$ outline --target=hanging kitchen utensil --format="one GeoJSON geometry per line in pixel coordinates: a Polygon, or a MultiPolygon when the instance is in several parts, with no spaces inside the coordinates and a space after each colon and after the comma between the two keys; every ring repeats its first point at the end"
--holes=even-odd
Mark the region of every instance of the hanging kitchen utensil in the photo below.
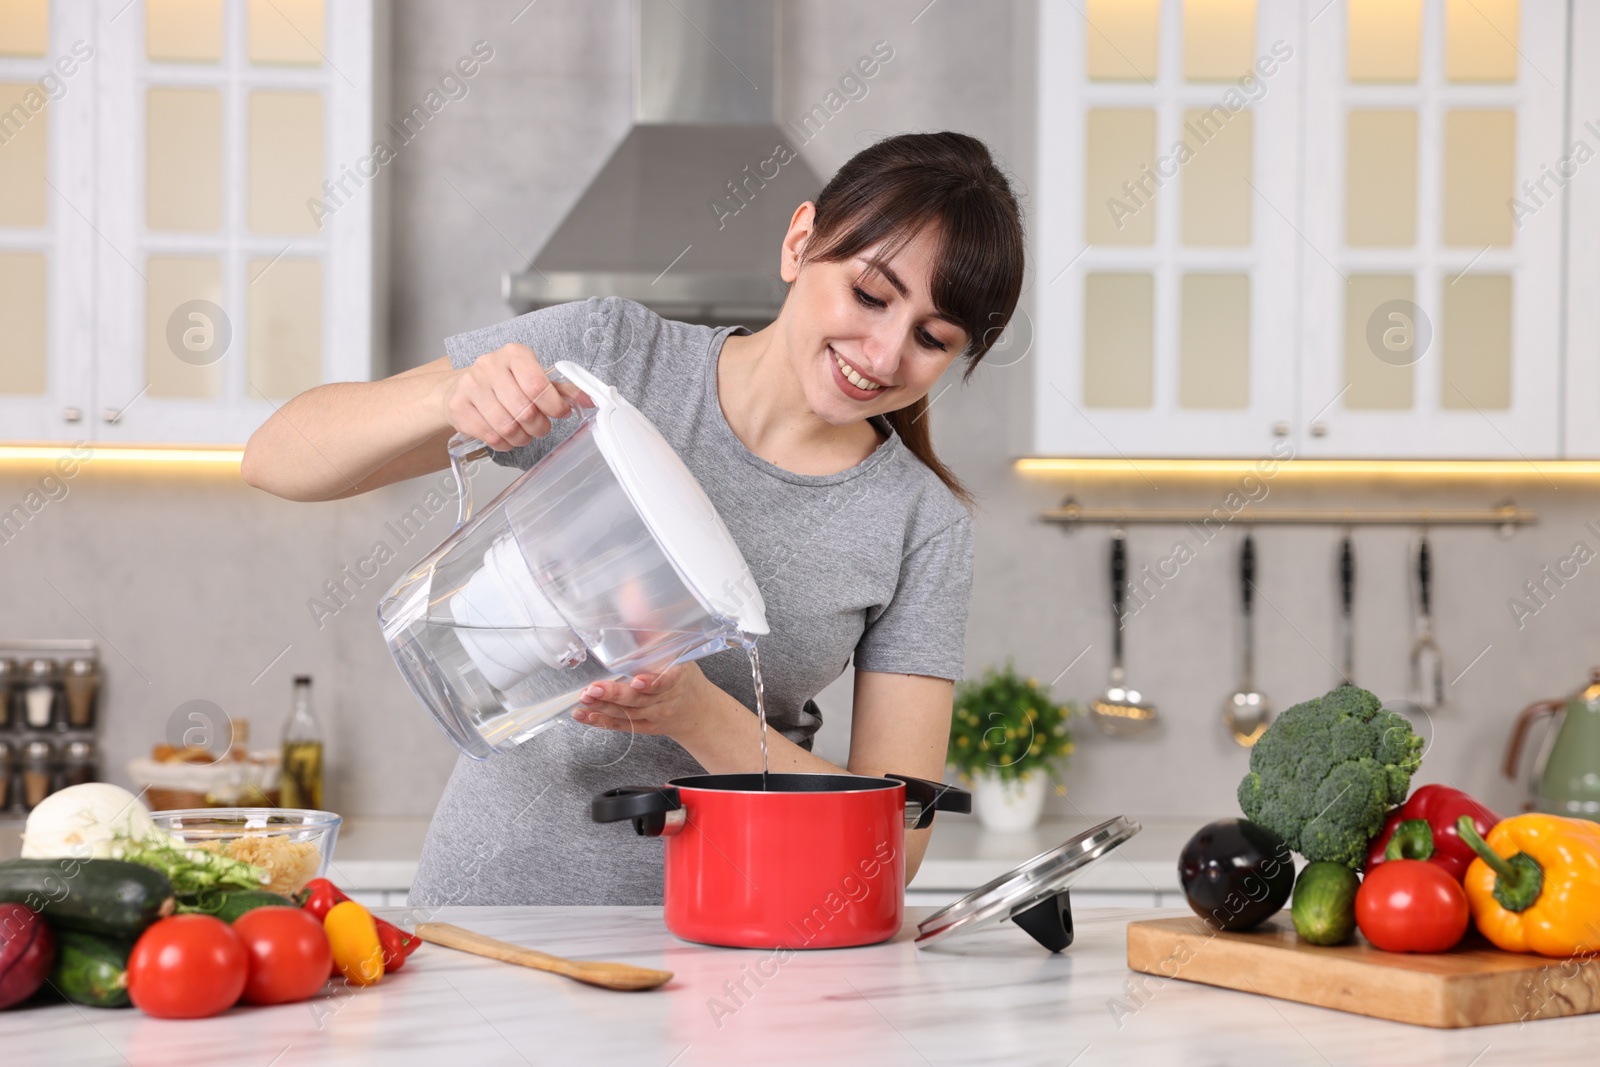
{"type": "Polygon", "coordinates": [[[1353,667],[1354,650],[1353,629],[1353,601],[1355,577],[1355,566],[1352,536],[1348,533],[1342,538],[1339,559],[1339,571],[1341,606],[1342,649],[1341,684],[1354,686],[1353,667]]]}
{"type": "Polygon", "coordinates": [[[1234,740],[1243,747],[1252,747],[1268,726],[1272,713],[1271,705],[1265,696],[1255,689],[1253,676],[1253,600],[1256,570],[1256,560],[1252,535],[1246,532],[1241,545],[1239,558],[1243,628],[1243,658],[1240,686],[1224,702],[1224,717],[1234,740]]]}
{"type": "Polygon", "coordinates": [[[1139,832],[1141,824],[1119,816],[1077,835],[965,895],[918,924],[917,946],[926,947],[951,936],[975,932],[995,923],[1011,920],[1051,952],[1060,952],[1071,944],[1074,934],[1068,890],[1092,864],[1139,832]]]}
{"type": "Polygon", "coordinates": [[[674,977],[672,972],[613,962],[573,960],[548,954],[496,939],[448,923],[424,922],[415,925],[414,935],[426,942],[489,958],[562,975],[588,984],[620,991],[638,991],[658,988],[674,977]]]}
{"type": "Polygon", "coordinates": [[[1104,733],[1114,736],[1130,736],[1144,732],[1157,722],[1157,710],[1140,692],[1126,685],[1123,658],[1124,609],[1128,570],[1125,532],[1119,528],[1113,532],[1111,552],[1111,583],[1113,628],[1112,665],[1107,688],[1090,703],[1091,718],[1104,733]]]}
{"type": "Polygon", "coordinates": [[[1528,781],[1528,809],[1559,815],[1600,821],[1600,668],[1592,668],[1587,686],[1570,697],[1537,702],[1522,710],[1514,727],[1502,769],[1506,778],[1516,780],[1529,729],[1537,720],[1549,716],[1552,721],[1528,781]]]}
{"type": "Polygon", "coordinates": [[[904,901],[905,831],[931,827],[936,811],[970,813],[971,794],[954,786],[907,776],[794,773],[690,775],[663,784],[613,788],[591,801],[591,819],[599,823],[631,820],[637,835],[665,838],[663,915],[668,931],[687,941],[732,947],[807,949],[858,946],[886,941],[902,929],[904,901]]]}
{"type": "Polygon", "coordinates": [[[1410,652],[1410,701],[1429,713],[1443,705],[1445,698],[1444,691],[1442,653],[1434,638],[1431,605],[1432,581],[1432,556],[1428,534],[1425,529],[1419,537],[1415,563],[1416,602],[1415,639],[1410,652]]]}

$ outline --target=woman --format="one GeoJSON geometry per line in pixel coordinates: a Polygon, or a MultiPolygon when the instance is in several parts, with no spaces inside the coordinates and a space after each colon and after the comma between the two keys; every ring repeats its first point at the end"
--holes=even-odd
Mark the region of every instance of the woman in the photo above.
{"type": "MultiPolygon", "coordinates": [[[[1013,314],[1023,277],[1023,235],[1016,198],[980,141],[949,132],[891,137],[861,152],[842,167],[815,201],[798,206],[780,248],[780,272],[790,288],[777,320],[758,332],[671,322],[627,300],[597,299],[549,308],[447,340],[448,357],[379,382],[328,384],[293,399],[252,437],[243,460],[246,482],[292,500],[332,500],[443,468],[448,438],[458,430],[485,440],[499,463],[528,468],[562,438],[576,388],[545,376],[556,360],[573,359],[616,387],[658,426],[699,480],[737,541],[764,600],[771,633],[760,639],[772,771],[840,772],[809,749],[822,717],[812,698],[855,660],[850,773],[941,777],[955,681],[961,677],[972,551],[970,496],[933,453],[925,415],[929,390],[958,356],[970,375],[1013,314]]],[[[486,762],[460,759],[434,817],[411,896],[411,904],[644,904],[662,899],[661,841],[589,821],[588,802],[604,789],[691,774],[749,772],[760,768],[760,742],[748,659],[735,648],[646,677],[592,686],[568,722],[486,762]]],[[[906,880],[919,866],[930,830],[906,835],[906,880]]]]}

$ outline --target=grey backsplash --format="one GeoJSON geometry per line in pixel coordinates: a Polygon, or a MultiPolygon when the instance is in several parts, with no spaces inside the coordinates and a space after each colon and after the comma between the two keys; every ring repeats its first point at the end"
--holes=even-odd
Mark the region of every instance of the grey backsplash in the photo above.
{"type": "MultiPolygon", "coordinates": [[[[258,739],[275,737],[289,706],[291,675],[310,672],[330,739],[330,805],[351,815],[428,815],[454,762],[453,751],[405,688],[384,649],[373,611],[384,589],[451,528],[447,509],[403,539],[394,527],[436,484],[436,476],[327,505],[286,503],[244,486],[231,474],[115,469],[90,462],[17,538],[0,546],[0,637],[86,636],[101,641],[111,681],[102,736],[111,779],[125,782],[124,763],[162,737],[177,706],[198,697],[251,720],[258,739]],[[382,543],[394,557],[320,625],[307,604],[382,543]]],[[[510,23],[521,2],[480,0],[442,5],[415,0],[394,4],[392,105],[404,111],[478,38],[490,41],[497,56],[391,165],[390,337],[395,370],[438,357],[442,336],[505,317],[498,280],[537,248],[628,126],[627,5],[544,1],[510,23]]],[[[1527,701],[1573,690],[1600,656],[1600,568],[1587,567],[1519,630],[1506,602],[1582,539],[1599,549],[1600,493],[1566,482],[1403,489],[1345,482],[1273,487],[1266,505],[1484,507],[1509,497],[1540,512],[1541,523],[1506,540],[1488,528],[1435,531],[1438,629],[1450,679],[1489,649],[1450,690],[1451,706],[1438,716],[1422,779],[1457,783],[1510,810],[1521,796],[1497,771],[1512,716],[1527,701]]],[[[1213,506],[1227,486],[1080,478],[1071,483],[1015,474],[1032,367],[991,367],[941,396],[930,415],[940,453],[982,495],[966,659],[969,674],[1011,656],[1022,671],[1055,683],[1058,696],[1084,701],[1104,685],[1109,649],[1105,528],[1066,533],[1036,518],[1070,491],[1088,503],[1213,506]]],[[[890,41],[896,57],[802,152],[825,175],[879,131],[955,128],[983,137],[1019,176],[1029,173],[1029,4],[810,2],[786,7],[785,106],[798,115],[878,40],[890,41]]],[[[1236,528],[1204,547],[1183,529],[1140,527],[1129,532],[1134,570],[1168,555],[1183,536],[1198,553],[1128,625],[1128,675],[1159,704],[1165,729],[1135,742],[1095,738],[1084,728],[1053,811],[1223,815],[1248,758],[1222,727],[1220,703],[1237,681],[1236,528]]],[[[1280,709],[1336,682],[1335,529],[1259,529],[1258,682],[1280,709]]],[[[1402,693],[1410,638],[1404,565],[1409,529],[1359,530],[1356,675],[1385,697],[1402,693]]],[[[817,749],[839,761],[848,749],[849,673],[818,698],[827,718],[817,749]]],[[[37,484],[38,472],[0,469],[0,507],[7,508],[37,484]]],[[[496,470],[478,480],[486,493],[509,476],[496,470]]]]}

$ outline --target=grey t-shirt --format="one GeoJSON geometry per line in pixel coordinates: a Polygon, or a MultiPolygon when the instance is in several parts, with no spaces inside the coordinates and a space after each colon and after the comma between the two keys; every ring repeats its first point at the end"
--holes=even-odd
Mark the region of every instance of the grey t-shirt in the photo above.
{"type": "MultiPolygon", "coordinates": [[[[562,359],[576,362],[614,386],[658,427],[702,485],[740,548],[764,600],[770,633],[758,639],[769,725],[808,750],[822,715],[812,698],[853,663],[861,670],[960,679],[971,578],[972,521],[961,503],[879,418],[874,423],[889,436],[865,461],[829,476],[791,473],[751,453],[728,426],[717,392],[717,361],[728,330],[667,320],[630,300],[597,298],[544,309],[445,341],[452,365],[462,367],[509,342],[529,345],[547,370],[562,359]]],[[[588,803],[607,788],[656,784],[705,770],[671,738],[601,730],[562,718],[557,726],[486,762],[460,758],[433,818],[410,899],[412,906],[474,905],[649,904],[662,902],[662,840],[637,837],[628,824],[593,824],[588,803]]],[[[755,712],[749,659],[732,648],[696,661],[707,678],[755,712]]],[[[532,466],[578,424],[573,417],[556,422],[550,434],[493,459],[522,469],[532,466]]]]}

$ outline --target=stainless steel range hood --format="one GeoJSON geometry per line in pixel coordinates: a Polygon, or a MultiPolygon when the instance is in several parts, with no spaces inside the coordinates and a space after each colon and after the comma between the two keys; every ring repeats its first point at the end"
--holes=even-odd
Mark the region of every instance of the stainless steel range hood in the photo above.
{"type": "Polygon", "coordinates": [[[808,134],[781,129],[775,113],[779,52],[775,0],[635,0],[634,126],[526,270],[504,276],[504,297],[519,312],[592,296],[621,296],[640,302],[667,317],[716,325],[738,323],[758,328],[775,318],[786,291],[778,272],[779,247],[795,207],[818,194],[823,183],[795,151],[808,134]]]}

